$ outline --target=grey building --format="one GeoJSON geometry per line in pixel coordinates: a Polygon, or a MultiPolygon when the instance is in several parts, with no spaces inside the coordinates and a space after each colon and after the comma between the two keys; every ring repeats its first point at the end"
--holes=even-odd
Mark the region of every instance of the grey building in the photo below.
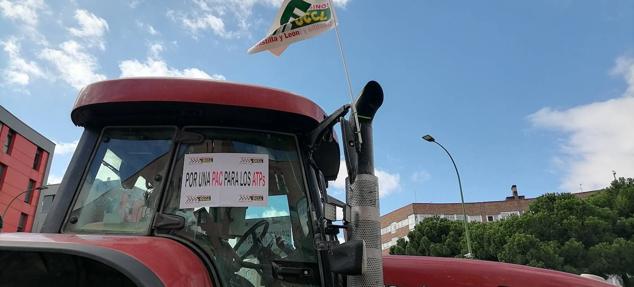
{"type": "Polygon", "coordinates": [[[32,232],[38,233],[41,229],[42,225],[45,221],[46,217],[52,206],[52,204],[59,186],[59,184],[51,184],[53,185],[48,185],[46,189],[41,190],[40,195],[37,206],[34,222],[32,229],[32,232]]]}

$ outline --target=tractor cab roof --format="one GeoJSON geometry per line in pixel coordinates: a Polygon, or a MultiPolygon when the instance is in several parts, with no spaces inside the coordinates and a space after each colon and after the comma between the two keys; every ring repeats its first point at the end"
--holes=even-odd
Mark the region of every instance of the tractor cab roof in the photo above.
{"type": "Polygon", "coordinates": [[[313,102],[305,98],[285,91],[257,86],[220,81],[167,78],[130,78],[98,82],[88,86],[81,91],[71,114],[72,121],[79,126],[96,126],[126,124],[205,125],[233,126],[249,128],[260,128],[290,132],[305,132],[315,127],[325,116],[324,111],[313,102]]]}
{"type": "MultiPolygon", "coordinates": [[[[156,125],[183,126],[208,126],[273,131],[305,135],[318,126],[320,122],[326,118],[326,114],[317,104],[306,98],[285,91],[258,86],[221,81],[168,78],[127,78],[94,83],[82,89],[75,103],[71,116],[74,124],[88,128],[99,129],[105,126],[133,126],[156,125]]],[[[316,160],[327,180],[334,180],[338,175],[340,153],[334,130],[323,141],[314,152],[316,160]]]]}

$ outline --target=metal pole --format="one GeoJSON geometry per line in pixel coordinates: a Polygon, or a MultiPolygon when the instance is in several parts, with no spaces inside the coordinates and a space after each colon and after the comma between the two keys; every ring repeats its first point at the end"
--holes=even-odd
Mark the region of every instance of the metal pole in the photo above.
{"type": "Polygon", "coordinates": [[[470,235],[468,227],[468,223],[463,193],[460,176],[455,162],[453,158],[447,149],[442,145],[434,140],[433,142],[440,146],[447,154],[450,158],[452,162],[456,172],[458,180],[461,200],[462,207],[464,219],[463,221],[467,243],[468,253],[464,256],[471,259],[473,256],[471,245],[470,235]]]}
{"type": "Polygon", "coordinates": [[[333,19],[335,23],[335,30],[338,47],[343,66],[344,71],[348,89],[348,93],[350,98],[351,104],[352,117],[354,118],[354,122],[356,127],[355,133],[357,133],[357,139],[360,145],[363,143],[362,137],[360,133],[360,126],[358,116],[354,102],[354,98],[347,63],[338,27],[338,20],[335,9],[333,1],[329,0],[329,4],[332,14],[333,19]]]}
{"type": "Polygon", "coordinates": [[[418,202],[417,201],[417,193],[415,188],[414,190],[414,203],[418,202]]]}
{"type": "Polygon", "coordinates": [[[34,191],[39,190],[41,190],[49,188],[45,186],[39,186],[41,187],[34,188],[31,190],[26,190],[21,192],[12,198],[8,205],[5,208],[1,216],[1,217],[4,222],[4,219],[9,208],[16,199],[22,195],[30,191],[36,192],[34,191]]]}

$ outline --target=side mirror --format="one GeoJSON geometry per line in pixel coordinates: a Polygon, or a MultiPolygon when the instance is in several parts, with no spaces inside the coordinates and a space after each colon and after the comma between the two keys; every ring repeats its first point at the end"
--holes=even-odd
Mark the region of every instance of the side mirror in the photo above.
{"type": "Polygon", "coordinates": [[[327,117],[314,129],[306,135],[307,140],[310,147],[314,153],[312,157],[318,167],[322,172],[325,179],[331,181],[336,179],[338,174],[340,165],[339,164],[340,155],[339,146],[335,138],[334,132],[332,128],[348,111],[350,109],[350,105],[344,105],[327,117]]]}
{"type": "Polygon", "coordinates": [[[361,240],[352,240],[339,245],[334,246],[329,250],[328,257],[328,261],[332,272],[344,275],[362,275],[366,269],[366,264],[365,243],[361,240]]]}
{"type": "Polygon", "coordinates": [[[1,215],[0,216],[0,231],[3,227],[3,219],[1,215]]]}

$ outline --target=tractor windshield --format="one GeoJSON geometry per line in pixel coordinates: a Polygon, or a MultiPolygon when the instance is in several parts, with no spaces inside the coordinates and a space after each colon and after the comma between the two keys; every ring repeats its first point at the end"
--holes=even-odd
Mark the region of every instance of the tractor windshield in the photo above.
{"type": "Polygon", "coordinates": [[[203,136],[196,144],[182,143],[178,149],[166,191],[163,213],[181,216],[186,219],[186,226],[179,230],[157,231],[161,234],[180,237],[202,249],[210,258],[223,286],[319,286],[319,272],[314,245],[303,171],[295,136],[285,134],[213,128],[186,128],[185,131],[203,136]],[[198,192],[210,186],[217,191],[210,193],[198,192]]]}

